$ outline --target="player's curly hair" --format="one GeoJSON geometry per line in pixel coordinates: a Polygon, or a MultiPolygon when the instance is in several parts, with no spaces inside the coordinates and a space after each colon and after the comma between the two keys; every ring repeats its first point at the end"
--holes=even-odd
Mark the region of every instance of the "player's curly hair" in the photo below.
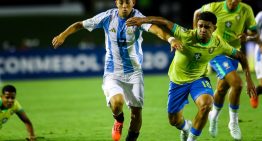
{"type": "Polygon", "coordinates": [[[16,88],[12,85],[5,85],[2,90],[2,94],[4,94],[6,92],[11,92],[14,93],[12,92],[16,93],[16,88]]]}
{"type": "Polygon", "coordinates": [[[201,12],[198,18],[198,20],[210,21],[211,22],[212,22],[215,26],[217,22],[217,18],[215,14],[211,12],[207,11],[203,12],[201,12]]]}

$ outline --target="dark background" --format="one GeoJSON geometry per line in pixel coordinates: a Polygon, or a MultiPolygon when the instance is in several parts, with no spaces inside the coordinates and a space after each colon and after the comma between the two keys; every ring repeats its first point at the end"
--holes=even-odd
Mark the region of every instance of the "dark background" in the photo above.
{"type": "MultiPolygon", "coordinates": [[[[108,9],[115,7],[114,0],[54,0],[50,1],[42,0],[0,0],[0,48],[1,47],[0,51],[25,51],[34,48],[51,48],[51,39],[58,34],[71,24],[77,21],[82,21],[108,9]],[[58,8],[66,5],[70,7],[73,3],[78,5],[82,11],[82,12],[74,14],[75,13],[65,13],[59,14],[56,12],[44,13],[33,12],[25,14],[17,12],[17,14],[12,14],[6,13],[1,10],[5,9],[15,11],[20,8],[33,9],[56,7],[58,8]]],[[[218,0],[166,0],[137,0],[135,8],[139,9],[145,16],[162,16],[188,28],[192,27],[193,12],[204,4],[216,1],[218,0]]],[[[66,47],[75,47],[92,48],[95,46],[104,46],[104,34],[102,30],[97,30],[90,33],[84,30],[73,35],[68,39],[64,45],[66,47]]],[[[251,6],[255,15],[262,9],[262,0],[241,0],[251,6]]],[[[164,43],[154,36],[144,32],[144,44],[161,44],[164,43]]]]}

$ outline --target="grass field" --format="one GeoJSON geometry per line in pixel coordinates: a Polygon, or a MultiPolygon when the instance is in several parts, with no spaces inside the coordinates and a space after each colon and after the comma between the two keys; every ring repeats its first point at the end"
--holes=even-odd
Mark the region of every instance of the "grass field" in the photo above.
{"type": "MultiPolygon", "coordinates": [[[[4,85],[10,83],[16,86],[18,90],[17,98],[27,113],[33,123],[35,130],[37,136],[42,137],[38,141],[111,141],[111,129],[113,122],[110,110],[106,106],[105,98],[101,89],[102,77],[96,77],[94,78],[57,79],[51,80],[4,81],[4,85]]],[[[145,103],[143,113],[143,124],[138,141],[179,141],[179,131],[173,127],[169,125],[166,111],[167,95],[169,80],[167,75],[145,75],[145,103]]],[[[245,93],[244,87],[241,99],[241,104],[239,116],[241,130],[242,130],[243,141],[262,141],[262,109],[261,105],[256,109],[252,109],[249,103],[249,98],[245,93]]],[[[9,141],[22,141],[27,135],[24,124],[14,115],[3,127],[0,132],[0,140],[9,141]]],[[[208,123],[203,131],[199,141],[233,141],[230,135],[227,126],[229,120],[227,99],[219,120],[219,134],[217,138],[210,137],[208,133],[208,123]]],[[[192,119],[196,113],[196,109],[194,104],[191,100],[189,105],[186,106],[184,114],[187,119],[192,119]]],[[[129,124],[129,112],[125,105],[125,121],[122,140],[123,141],[126,135],[129,124]]],[[[213,86],[215,88],[216,79],[214,74],[210,74],[213,86]]],[[[256,80],[253,74],[253,80],[256,80]]]]}

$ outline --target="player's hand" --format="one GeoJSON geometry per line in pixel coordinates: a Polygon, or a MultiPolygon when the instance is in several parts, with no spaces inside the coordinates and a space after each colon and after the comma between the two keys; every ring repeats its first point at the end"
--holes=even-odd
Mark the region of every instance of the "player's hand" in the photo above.
{"type": "Polygon", "coordinates": [[[52,44],[55,49],[59,47],[59,46],[63,44],[65,39],[60,35],[59,35],[55,37],[54,37],[52,41],[52,44]]]}
{"type": "Polygon", "coordinates": [[[238,35],[238,39],[243,43],[247,41],[247,37],[246,33],[243,33],[238,35]]]}
{"type": "Polygon", "coordinates": [[[247,79],[247,93],[251,99],[251,96],[253,98],[257,98],[258,95],[257,95],[255,86],[252,81],[250,77],[248,78],[247,79]]]}
{"type": "Polygon", "coordinates": [[[249,95],[250,99],[250,104],[252,108],[257,108],[259,104],[259,99],[257,94],[256,91],[255,87],[251,79],[247,79],[247,94],[249,95]]]}
{"type": "Polygon", "coordinates": [[[182,42],[179,40],[174,39],[170,42],[171,48],[171,52],[175,51],[174,50],[174,49],[177,50],[182,51],[183,49],[182,42]]]}
{"type": "Polygon", "coordinates": [[[131,17],[133,18],[129,18],[126,22],[126,25],[129,26],[138,26],[138,27],[142,25],[143,23],[143,18],[141,17],[131,17]]]}

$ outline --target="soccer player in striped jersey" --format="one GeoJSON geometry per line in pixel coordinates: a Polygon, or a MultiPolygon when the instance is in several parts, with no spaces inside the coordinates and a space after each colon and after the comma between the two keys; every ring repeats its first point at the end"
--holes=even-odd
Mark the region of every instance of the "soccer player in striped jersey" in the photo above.
{"type": "Polygon", "coordinates": [[[5,85],[2,89],[2,94],[0,98],[0,129],[1,129],[3,124],[4,124],[10,119],[12,115],[16,114],[26,126],[29,137],[26,139],[30,141],[35,141],[35,138],[33,126],[30,120],[27,116],[25,112],[19,103],[16,99],[16,89],[14,86],[10,85],[5,85]]]}
{"type": "Polygon", "coordinates": [[[87,29],[89,31],[99,28],[104,28],[106,50],[103,83],[102,87],[109,107],[111,108],[115,122],[112,131],[112,137],[114,141],[118,141],[120,140],[124,119],[123,109],[124,101],[131,110],[131,120],[128,134],[125,141],[135,141],[137,140],[142,123],[142,110],[144,99],[144,85],[142,68],[143,54],[141,46],[142,40],[142,32],[145,31],[155,34],[160,38],[169,42],[173,47],[179,47],[178,41],[174,40],[169,33],[164,32],[162,29],[155,25],[145,24],[140,27],[135,26],[131,27],[126,27],[126,20],[131,17],[144,17],[139,11],[133,8],[135,4],[136,0],[116,0],[115,2],[117,7],[101,13],[87,20],[77,22],[71,25],[64,31],[53,39],[52,43],[55,49],[56,48],[61,45],[68,36],[83,28],[87,29]]]}
{"type": "MultiPolygon", "coordinates": [[[[209,132],[212,137],[216,137],[218,132],[217,129],[217,121],[220,113],[223,106],[226,94],[229,93],[229,110],[230,120],[228,126],[231,135],[234,139],[239,140],[242,138],[241,131],[238,122],[238,114],[240,102],[240,98],[241,92],[243,86],[242,81],[240,76],[237,72],[238,65],[238,61],[234,59],[221,55],[213,59],[210,63],[212,67],[216,72],[218,77],[217,87],[214,96],[214,105],[209,117],[210,124],[209,128],[209,132]]],[[[248,39],[246,35],[255,37],[257,36],[256,27],[256,23],[252,9],[249,5],[241,2],[241,0],[226,0],[221,2],[213,2],[205,5],[201,8],[195,11],[194,16],[194,22],[193,26],[196,27],[197,25],[197,18],[200,13],[204,11],[208,11],[212,12],[216,15],[218,19],[217,26],[215,33],[221,37],[229,44],[238,50],[240,50],[241,46],[241,42],[244,42],[248,39]],[[247,31],[245,34],[245,29],[247,31]]],[[[256,94],[252,99],[257,98],[256,94]]]]}
{"type": "Polygon", "coordinates": [[[180,137],[181,141],[195,141],[200,134],[206,123],[208,118],[208,114],[211,109],[213,102],[213,91],[209,79],[206,75],[208,62],[216,56],[222,54],[226,55],[239,60],[247,76],[247,88],[250,95],[256,95],[255,88],[250,76],[248,64],[245,55],[228,44],[221,38],[213,33],[216,28],[216,24],[217,20],[215,15],[210,12],[204,12],[199,15],[198,19],[197,28],[193,30],[188,30],[161,17],[154,17],[152,16],[143,18],[135,17],[128,20],[127,25],[131,26],[136,25],[138,27],[145,23],[149,23],[164,26],[173,32],[175,38],[182,42],[182,49],[178,49],[176,52],[168,73],[170,79],[168,99],[168,115],[170,124],[181,131],[180,137]],[[185,104],[188,104],[188,95],[190,94],[199,110],[195,117],[193,122],[184,119],[183,115],[183,111],[185,104]]]}
{"type": "Polygon", "coordinates": [[[262,11],[260,11],[257,15],[255,19],[256,19],[257,25],[257,30],[259,34],[259,38],[256,45],[255,50],[255,54],[254,58],[255,62],[255,69],[257,78],[259,82],[258,86],[256,88],[257,94],[262,94],[262,11]]]}

